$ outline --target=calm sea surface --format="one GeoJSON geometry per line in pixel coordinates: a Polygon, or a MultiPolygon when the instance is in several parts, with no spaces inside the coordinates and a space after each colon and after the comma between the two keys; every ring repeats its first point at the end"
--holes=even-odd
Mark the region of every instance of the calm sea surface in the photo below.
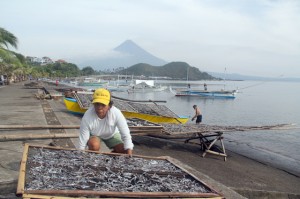
{"type": "MultiPolygon", "coordinates": [[[[300,177],[300,93],[300,82],[266,82],[244,81],[227,81],[225,89],[239,89],[236,99],[207,99],[196,97],[177,97],[168,90],[162,92],[142,93],[112,93],[117,96],[135,100],[167,100],[166,104],[172,111],[181,116],[193,116],[194,112],[192,106],[195,104],[199,106],[203,115],[203,123],[215,125],[235,125],[254,126],[284,124],[294,124],[290,130],[272,130],[239,132],[225,133],[225,148],[273,166],[294,174],[300,177]]],[[[224,88],[223,82],[205,82],[208,86],[208,90],[220,89],[224,88]]],[[[203,89],[203,81],[191,82],[192,89],[203,89]]],[[[161,84],[167,84],[170,82],[160,81],[161,84]]],[[[173,87],[177,85],[172,82],[173,87]]],[[[181,84],[183,87],[187,84],[181,84]]],[[[229,156],[228,161],[231,161],[229,156]]]]}

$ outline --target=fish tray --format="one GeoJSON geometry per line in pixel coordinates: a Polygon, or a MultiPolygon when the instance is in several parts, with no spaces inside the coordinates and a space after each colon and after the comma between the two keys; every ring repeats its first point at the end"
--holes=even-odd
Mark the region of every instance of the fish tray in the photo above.
{"type": "MultiPolygon", "coordinates": [[[[114,106],[123,111],[139,113],[152,115],[168,117],[172,117],[177,118],[178,116],[172,111],[167,107],[164,105],[159,105],[155,103],[151,102],[143,102],[145,103],[137,102],[127,101],[119,99],[113,98],[113,102],[114,106]]],[[[73,95],[79,105],[81,109],[87,109],[91,106],[93,97],[91,92],[83,92],[77,91],[79,92],[74,92],[73,95]]]]}
{"type": "Polygon", "coordinates": [[[71,149],[25,144],[20,169],[17,191],[17,195],[27,199],[35,199],[39,195],[46,199],[49,198],[80,197],[123,198],[143,198],[147,197],[156,198],[168,198],[172,197],[183,198],[223,198],[223,196],[183,168],[178,165],[169,157],[157,157],[141,156],[135,155],[131,157],[124,155],[112,153],[104,153],[71,149]]]}

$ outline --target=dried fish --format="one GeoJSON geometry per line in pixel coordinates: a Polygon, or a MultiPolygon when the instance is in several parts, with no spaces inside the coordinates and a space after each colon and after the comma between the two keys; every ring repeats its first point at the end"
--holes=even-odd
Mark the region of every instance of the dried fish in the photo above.
{"type": "MultiPolygon", "coordinates": [[[[146,103],[132,102],[114,98],[113,99],[112,98],[114,105],[122,111],[133,112],[138,112],[138,113],[154,115],[159,116],[172,117],[177,118],[178,116],[167,107],[164,105],[155,104],[151,103],[146,103]]],[[[92,98],[92,94],[82,93],[73,93],[74,97],[77,101],[80,107],[86,109],[87,109],[91,106],[92,98]]]]}
{"type": "Polygon", "coordinates": [[[99,154],[74,150],[58,150],[35,147],[31,147],[28,154],[27,167],[27,173],[25,183],[25,190],[91,190],[98,191],[151,192],[193,192],[208,193],[212,191],[203,184],[192,177],[168,161],[159,159],[148,159],[136,157],[129,158],[125,156],[118,156],[103,154],[99,154]]]}

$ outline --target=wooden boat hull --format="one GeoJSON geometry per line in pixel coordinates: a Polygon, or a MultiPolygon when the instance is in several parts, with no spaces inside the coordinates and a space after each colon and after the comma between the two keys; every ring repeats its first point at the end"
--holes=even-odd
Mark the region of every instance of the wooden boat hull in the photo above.
{"type": "Polygon", "coordinates": [[[133,88],[135,89],[131,88],[127,90],[129,93],[139,93],[154,92],[159,92],[163,91],[167,89],[167,87],[157,87],[155,88],[133,88]]]}
{"type": "MultiPolygon", "coordinates": [[[[166,123],[183,124],[185,123],[190,119],[186,117],[181,117],[175,118],[171,117],[159,116],[152,115],[139,113],[134,112],[122,111],[122,112],[126,119],[127,118],[136,118],[144,120],[155,123],[166,123]]],[[[86,111],[88,109],[82,109],[77,102],[76,99],[70,98],[64,98],[64,102],[66,106],[66,107],[71,113],[76,114],[83,115],[86,111]]]]}
{"type": "Polygon", "coordinates": [[[70,98],[64,98],[64,102],[66,106],[67,110],[74,114],[84,115],[83,114],[88,110],[86,109],[82,109],[77,102],[76,99],[70,98]]]}
{"type": "Polygon", "coordinates": [[[159,116],[152,115],[139,113],[133,112],[122,111],[123,115],[127,118],[137,118],[151,122],[156,123],[167,123],[180,124],[184,124],[190,119],[188,118],[175,118],[171,117],[159,116]]]}
{"type": "Polygon", "coordinates": [[[77,84],[80,86],[97,86],[101,87],[107,84],[107,82],[99,83],[88,83],[82,82],[77,84]]]}
{"type": "Polygon", "coordinates": [[[193,90],[184,90],[174,91],[170,89],[173,94],[174,92],[175,96],[195,96],[199,97],[214,98],[223,98],[234,99],[236,97],[237,91],[238,90],[226,91],[217,91],[193,90]]]}

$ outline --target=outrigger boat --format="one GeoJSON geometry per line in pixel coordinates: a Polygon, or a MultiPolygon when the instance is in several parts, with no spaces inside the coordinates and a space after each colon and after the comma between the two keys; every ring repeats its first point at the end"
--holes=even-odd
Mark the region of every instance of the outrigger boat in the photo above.
{"type": "Polygon", "coordinates": [[[85,78],[85,79],[77,84],[80,86],[95,86],[102,87],[107,84],[109,83],[107,82],[103,82],[99,79],[89,78],[85,78]]]}
{"type": "MultiPolygon", "coordinates": [[[[187,117],[180,117],[170,110],[170,109],[163,105],[159,105],[153,101],[149,100],[147,104],[146,101],[135,101],[119,98],[112,96],[114,105],[115,106],[120,109],[123,114],[126,118],[136,118],[144,120],[155,123],[167,123],[180,124],[184,124],[190,119],[187,117]]],[[[69,112],[76,114],[83,115],[91,105],[92,97],[92,92],[82,92],[78,91],[76,92],[72,92],[73,96],[64,98],[64,102],[69,112]]]]}
{"type": "Polygon", "coordinates": [[[136,80],[136,83],[130,86],[132,87],[127,90],[129,92],[127,93],[131,93],[144,92],[142,93],[149,92],[158,92],[166,90],[167,88],[166,86],[156,85],[155,85],[153,80],[136,80]]]}
{"type": "Polygon", "coordinates": [[[170,91],[177,96],[195,96],[209,98],[226,98],[233,99],[235,98],[238,91],[239,90],[224,90],[216,91],[200,90],[182,89],[178,89],[174,91],[170,86],[170,91]]]}

